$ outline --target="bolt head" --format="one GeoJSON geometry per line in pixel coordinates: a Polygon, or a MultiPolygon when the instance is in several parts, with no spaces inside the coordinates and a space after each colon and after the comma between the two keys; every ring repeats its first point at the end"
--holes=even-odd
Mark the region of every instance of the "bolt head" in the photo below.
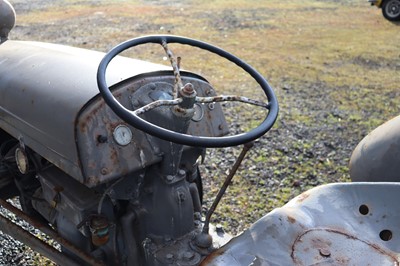
{"type": "Polygon", "coordinates": [[[193,259],[195,255],[194,253],[190,251],[187,251],[183,253],[183,259],[187,261],[189,261],[193,259]]]}
{"type": "Polygon", "coordinates": [[[189,95],[193,93],[194,92],[194,88],[192,84],[191,83],[187,83],[187,85],[186,83],[182,89],[182,92],[186,94],[190,94],[189,95]]]}

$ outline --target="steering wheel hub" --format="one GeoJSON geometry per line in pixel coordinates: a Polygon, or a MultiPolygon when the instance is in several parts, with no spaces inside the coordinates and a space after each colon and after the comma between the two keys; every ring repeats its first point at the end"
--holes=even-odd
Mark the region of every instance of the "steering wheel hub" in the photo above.
{"type": "Polygon", "coordinates": [[[165,35],[157,35],[153,36],[148,36],[132,39],[122,43],[110,50],[100,62],[97,74],[97,81],[100,92],[106,103],[121,119],[136,128],[161,139],[184,145],[203,147],[223,147],[234,146],[246,143],[256,139],[265,134],[273,125],[276,120],[278,113],[278,103],[272,88],[264,77],[248,64],[231,54],[217,47],[204,42],[184,37],[165,35]],[[177,90],[173,100],[161,100],[155,101],[134,111],[128,110],[117,101],[110,91],[105,79],[106,70],[112,59],[123,51],[130,48],[147,43],[156,43],[162,45],[171,61],[176,81],[174,90],[177,90]],[[218,55],[230,61],[240,67],[246,72],[260,85],[268,99],[267,103],[249,99],[241,96],[226,96],[222,95],[209,97],[198,97],[195,90],[191,84],[181,85],[179,67],[167,45],[169,43],[176,43],[196,47],[218,55]],[[195,110],[194,106],[198,103],[214,103],[223,101],[237,101],[255,105],[268,109],[265,119],[255,128],[245,133],[231,136],[215,137],[194,136],[170,130],[151,123],[143,119],[139,115],[159,106],[170,105],[174,105],[174,112],[179,117],[193,117],[195,110]]]}

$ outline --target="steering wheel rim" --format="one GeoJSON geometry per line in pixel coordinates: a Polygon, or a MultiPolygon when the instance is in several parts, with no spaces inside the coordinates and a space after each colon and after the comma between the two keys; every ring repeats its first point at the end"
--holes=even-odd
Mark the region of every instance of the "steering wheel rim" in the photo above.
{"type": "Polygon", "coordinates": [[[237,57],[216,46],[197,40],[180,36],[164,35],[152,35],[132,39],[119,44],[109,51],[100,62],[97,72],[97,82],[100,93],[108,106],[123,120],[132,126],[144,132],[164,140],[184,145],[202,147],[226,147],[240,145],[254,140],[265,134],[273,125],[276,121],[279,109],[277,99],[272,88],[264,77],[252,67],[237,57]],[[143,44],[151,43],[162,44],[163,42],[170,43],[177,43],[196,47],[218,55],[237,65],[252,77],[260,86],[269,100],[268,105],[269,110],[263,122],[256,127],[247,132],[230,136],[212,137],[195,136],[187,134],[180,133],[160,127],[145,120],[135,115],[117,101],[111,92],[106,82],[106,72],[108,65],[113,58],[125,50],[143,44]]]}

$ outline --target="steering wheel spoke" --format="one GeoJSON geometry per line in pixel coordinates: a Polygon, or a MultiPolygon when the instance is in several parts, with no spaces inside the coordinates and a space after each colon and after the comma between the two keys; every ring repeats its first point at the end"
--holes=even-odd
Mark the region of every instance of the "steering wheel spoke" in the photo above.
{"type": "Polygon", "coordinates": [[[201,97],[196,97],[196,102],[199,103],[207,103],[220,102],[233,101],[245,103],[269,109],[270,106],[269,103],[265,103],[261,101],[251,99],[243,96],[229,95],[217,95],[219,96],[201,97]]]}
{"type": "Polygon", "coordinates": [[[170,100],[158,100],[150,103],[144,106],[133,111],[131,111],[132,115],[138,116],[151,110],[158,107],[165,106],[171,106],[180,105],[178,104],[182,103],[182,98],[176,98],[178,99],[170,100]]]}
{"type": "Polygon", "coordinates": [[[109,51],[100,62],[97,73],[97,82],[99,90],[107,105],[123,120],[132,126],[147,133],[167,141],[178,143],[183,145],[203,147],[224,147],[233,146],[246,143],[256,139],[265,134],[273,125],[276,120],[278,113],[278,103],[275,94],[273,90],[265,78],[252,67],[240,59],[222,49],[204,42],[184,37],[167,35],[156,35],[137,38],[129,40],[118,45],[109,51]],[[147,43],[153,43],[162,45],[170,60],[175,77],[174,94],[175,99],[171,100],[159,100],[148,104],[134,111],[129,110],[119,103],[110,91],[105,78],[107,68],[112,59],[119,54],[127,49],[147,43]],[[216,137],[194,136],[177,132],[160,127],[143,119],[139,115],[161,106],[176,106],[190,111],[195,102],[202,103],[224,102],[222,101],[236,101],[254,105],[268,109],[265,119],[255,128],[245,133],[231,136],[216,137]],[[167,45],[171,43],[175,43],[192,46],[205,50],[222,57],[235,64],[246,72],[258,83],[268,99],[267,103],[241,96],[231,95],[223,95],[207,97],[199,97],[187,87],[188,91],[185,92],[180,75],[179,68],[179,63],[174,57],[172,52],[167,45]]]}

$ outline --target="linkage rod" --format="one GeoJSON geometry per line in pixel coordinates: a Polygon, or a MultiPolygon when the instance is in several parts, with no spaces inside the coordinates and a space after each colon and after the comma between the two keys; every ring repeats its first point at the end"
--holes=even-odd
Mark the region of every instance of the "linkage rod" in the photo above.
{"type": "Polygon", "coordinates": [[[204,225],[202,232],[204,234],[208,234],[209,230],[209,225],[211,217],[230,183],[244,158],[248,151],[253,147],[254,143],[255,142],[250,142],[245,144],[240,154],[235,163],[232,167],[229,173],[217,195],[212,205],[208,211],[206,215],[206,217],[204,225]]]}

